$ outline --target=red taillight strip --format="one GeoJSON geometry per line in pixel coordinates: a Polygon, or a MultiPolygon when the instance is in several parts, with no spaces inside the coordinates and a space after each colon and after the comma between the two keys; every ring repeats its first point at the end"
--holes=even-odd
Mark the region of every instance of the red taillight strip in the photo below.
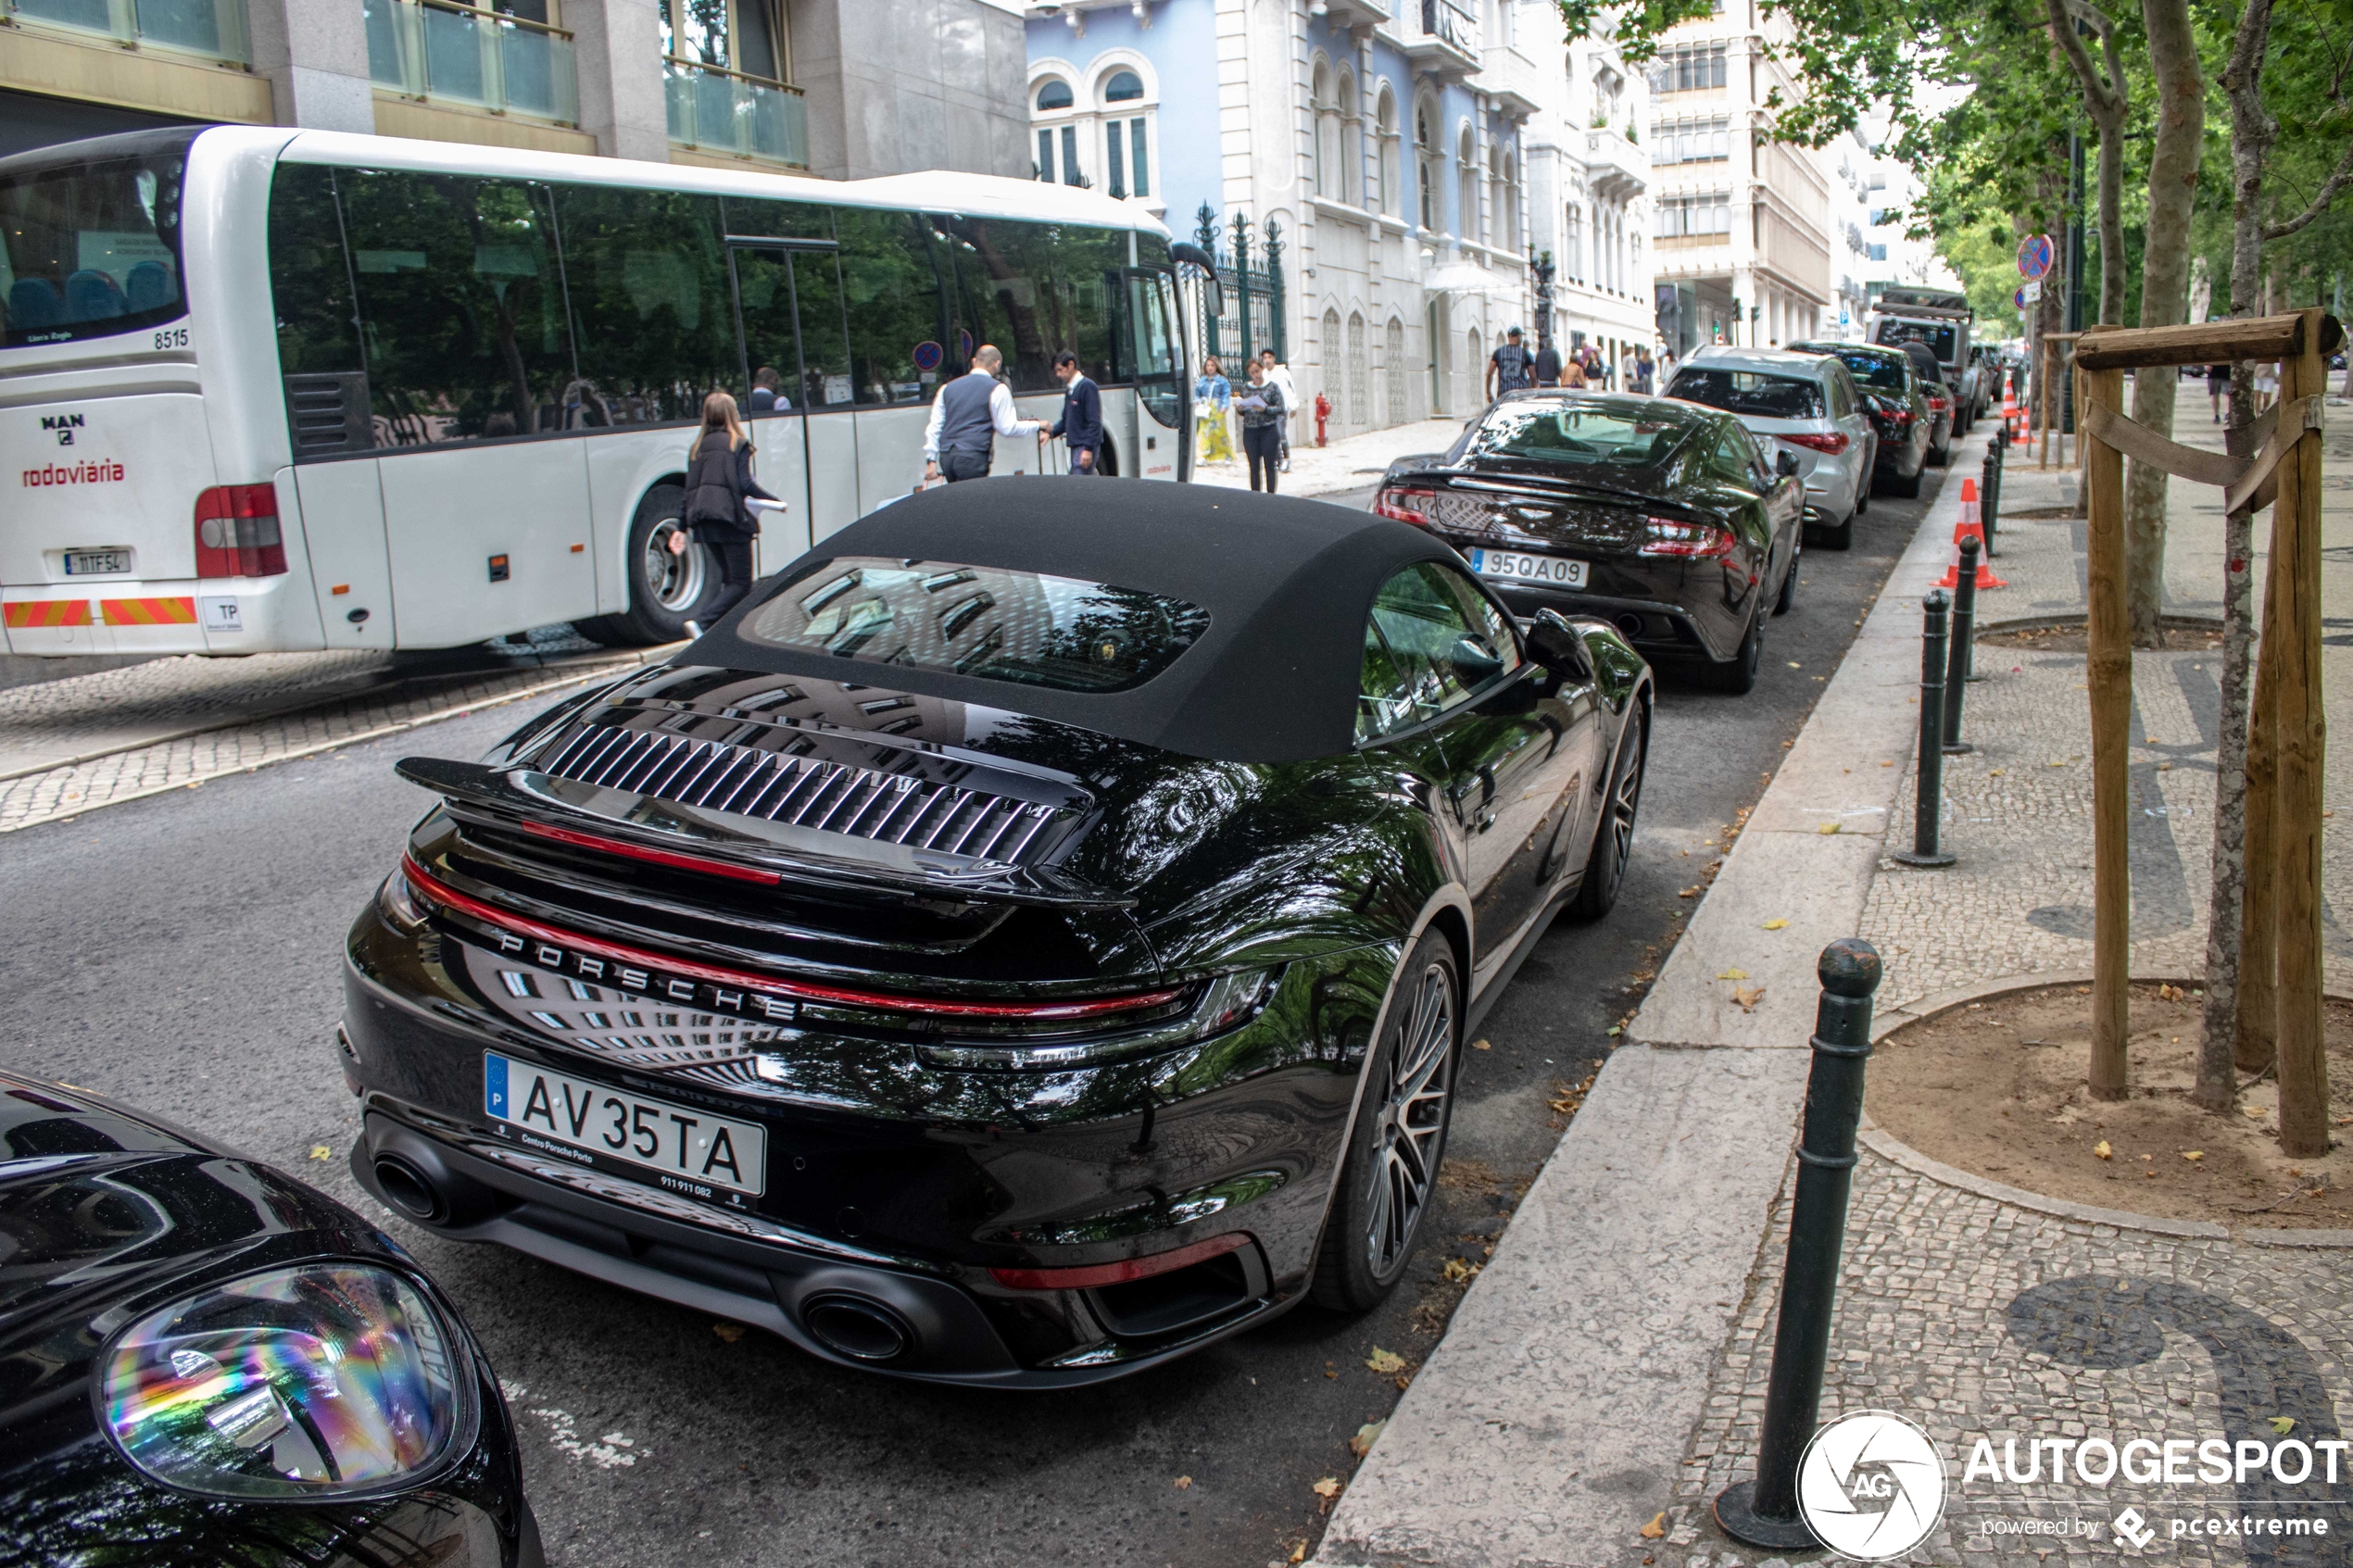
{"type": "Polygon", "coordinates": [[[403,855],[402,872],[428,899],[472,918],[499,927],[612,960],[734,987],[811,1001],[930,1016],[1026,1019],[1043,1021],[1089,1018],[1163,1006],[1182,997],[1181,988],[1056,1003],[971,1002],[875,993],[818,985],[705,964],[610,942],[525,918],[459,892],[424,872],[411,857],[403,855]]]}
{"type": "Polygon", "coordinates": [[[532,822],[521,822],[523,833],[551,841],[682,870],[766,884],[780,884],[783,877],[778,872],[734,864],[711,859],[636,846],[622,841],[532,822]]]}
{"type": "Polygon", "coordinates": [[[1239,1249],[1252,1242],[1248,1233],[1232,1232],[1170,1251],[1107,1264],[1031,1269],[992,1267],[988,1272],[998,1284],[1011,1289],[1047,1290],[1098,1288],[1164,1273],[1239,1249]]]}

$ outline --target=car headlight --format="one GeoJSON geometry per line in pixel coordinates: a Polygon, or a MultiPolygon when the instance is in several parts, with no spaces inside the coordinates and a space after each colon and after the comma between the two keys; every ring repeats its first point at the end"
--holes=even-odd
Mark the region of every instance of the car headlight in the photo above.
{"type": "Polygon", "coordinates": [[[321,1263],[277,1269],[220,1285],[146,1315],[120,1333],[105,1357],[100,1415],[108,1436],[132,1465],[150,1477],[186,1491],[235,1499],[328,1499],[375,1490],[434,1467],[472,1437],[472,1378],[460,1368],[453,1333],[415,1286],[384,1269],[356,1263],[321,1263]]]}

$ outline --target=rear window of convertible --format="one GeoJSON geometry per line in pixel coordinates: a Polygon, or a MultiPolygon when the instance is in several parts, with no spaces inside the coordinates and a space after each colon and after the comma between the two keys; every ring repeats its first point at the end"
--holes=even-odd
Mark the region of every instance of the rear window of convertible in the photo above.
{"type": "Polygon", "coordinates": [[[819,563],[786,585],[740,622],[737,634],[748,642],[857,662],[950,673],[1081,693],[1118,693],[1142,685],[1166,669],[1208,629],[1209,612],[1187,601],[1139,590],[1035,572],[944,562],[844,556],[819,563]]]}

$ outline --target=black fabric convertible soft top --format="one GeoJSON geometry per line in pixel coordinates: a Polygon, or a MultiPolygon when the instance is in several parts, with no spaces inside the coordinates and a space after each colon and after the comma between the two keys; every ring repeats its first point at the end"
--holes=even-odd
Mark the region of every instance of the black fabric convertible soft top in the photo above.
{"type": "Polygon", "coordinates": [[[1294,761],[1344,753],[1353,746],[1365,625],[1376,591],[1392,573],[1416,561],[1456,559],[1449,546],[1417,528],[1323,502],[1175,483],[1011,477],[933,488],[887,506],[832,535],[755,592],[676,661],[876,684],[1040,717],[1194,757],[1239,762],[1294,761]],[[1124,693],[1080,693],[788,650],[739,638],[736,627],[778,589],[821,562],[848,556],[894,558],[1041,572],[1176,596],[1209,611],[1209,629],[1157,677],[1124,693]]]}

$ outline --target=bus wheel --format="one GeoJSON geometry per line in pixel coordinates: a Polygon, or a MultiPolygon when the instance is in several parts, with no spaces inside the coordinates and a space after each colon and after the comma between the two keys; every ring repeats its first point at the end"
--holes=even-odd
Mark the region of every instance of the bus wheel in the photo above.
{"type": "Polygon", "coordinates": [[[661,645],[686,637],[686,624],[717,583],[709,550],[690,543],[683,553],[672,553],[671,542],[683,529],[684,488],[675,483],[653,485],[641,501],[631,527],[625,559],[629,568],[630,608],[626,611],[575,623],[577,630],[593,640],[612,646],[661,645]]]}

